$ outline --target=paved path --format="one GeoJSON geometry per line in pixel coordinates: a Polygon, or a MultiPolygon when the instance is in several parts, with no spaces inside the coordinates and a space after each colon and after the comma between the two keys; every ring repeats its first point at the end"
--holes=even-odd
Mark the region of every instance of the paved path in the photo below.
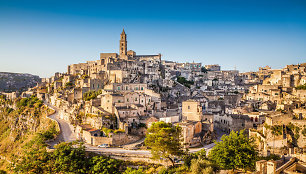
{"type": "Polygon", "coordinates": [[[60,127],[60,133],[57,138],[54,141],[47,143],[52,147],[60,142],[71,142],[76,140],[75,136],[71,129],[71,128],[67,122],[61,119],[59,119],[59,115],[58,110],[57,108],[47,103],[45,103],[47,106],[55,110],[55,111],[56,112],[48,117],[58,122],[60,127]]]}

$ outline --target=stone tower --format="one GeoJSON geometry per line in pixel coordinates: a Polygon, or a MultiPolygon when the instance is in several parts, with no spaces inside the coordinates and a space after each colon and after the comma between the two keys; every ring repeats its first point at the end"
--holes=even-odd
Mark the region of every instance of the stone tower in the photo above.
{"type": "Polygon", "coordinates": [[[124,28],[120,36],[120,48],[119,52],[121,57],[126,57],[127,53],[127,45],[126,34],[124,30],[124,28]]]}

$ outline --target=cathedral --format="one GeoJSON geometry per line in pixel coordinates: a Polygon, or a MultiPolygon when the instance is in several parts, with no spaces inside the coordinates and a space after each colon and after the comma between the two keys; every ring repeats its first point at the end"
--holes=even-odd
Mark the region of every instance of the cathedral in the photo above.
{"type": "Polygon", "coordinates": [[[159,77],[159,66],[161,62],[161,54],[151,55],[137,55],[135,51],[127,49],[127,36],[124,29],[120,35],[119,46],[119,53],[100,53],[100,59],[95,61],[87,61],[86,63],[82,63],[69,65],[67,73],[71,75],[84,74],[88,75],[90,77],[95,78],[98,76],[102,78],[108,77],[112,82],[120,83],[125,82],[140,82],[157,80],[159,77]],[[139,74],[145,74],[147,75],[142,77],[146,79],[140,78],[139,74]],[[132,81],[126,79],[132,79],[129,77],[133,77],[132,81]]]}

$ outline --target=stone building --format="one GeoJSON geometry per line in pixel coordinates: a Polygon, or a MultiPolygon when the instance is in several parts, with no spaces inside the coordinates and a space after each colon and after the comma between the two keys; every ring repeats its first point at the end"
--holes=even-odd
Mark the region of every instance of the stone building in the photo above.
{"type": "Polygon", "coordinates": [[[202,108],[199,102],[192,100],[189,100],[182,102],[182,115],[184,120],[195,121],[201,121],[202,119],[202,108]]]}

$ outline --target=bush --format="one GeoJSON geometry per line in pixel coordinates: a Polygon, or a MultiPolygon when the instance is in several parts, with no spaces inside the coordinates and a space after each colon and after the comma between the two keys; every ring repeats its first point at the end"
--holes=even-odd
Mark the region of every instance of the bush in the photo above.
{"type": "Polygon", "coordinates": [[[209,174],[213,174],[214,170],[213,166],[214,166],[212,162],[204,159],[193,159],[191,162],[191,166],[190,168],[193,174],[203,174],[201,173],[209,174]]]}
{"type": "Polygon", "coordinates": [[[206,155],[206,151],[205,149],[201,149],[201,150],[195,153],[189,153],[183,156],[184,164],[186,167],[190,167],[191,165],[191,161],[194,159],[207,159],[206,155]]]}
{"type": "Polygon", "coordinates": [[[26,107],[26,106],[30,108],[34,108],[32,107],[38,108],[42,106],[43,105],[43,101],[39,100],[36,96],[33,95],[29,98],[23,98],[19,100],[18,100],[16,104],[18,108],[26,107]]]}
{"type": "Polygon", "coordinates": [[[115,134],[120,133],[124,133],[126,131],[122,129],[117,129],[115,130],[114,131],[115,134]]]}
{"type": "Polygon", "coordinates": [[[141,166],[139,169],[133,169],[129,167],[125,170],[126,171],[122,173],[125,174],[145,174],[145,173],[142,168],[141,166]]]}
{"type": "Polygon", "coordinates": [[[103,126],[102,130],[104,134],[108,137],[110,132],[111,134],[113,131],[114,130],[104,127],[103,126]]]}
{"type": "Polygon", "coordinates": [[[304,85],[300,85],[295,88],[298,90],[306,90],[306,84],[302,84],[304,85]]]}
{"type": "Polygon", "coordinates": [[[187,80],[183,77],[179,77],[181,76],[177,77],[177,81],[183,85],[189,88],[191,87],[189,86],[194,84],[194,82],[193,81],[189,81],[187,80]]]}
{"type": "Polygon", "coordinates": [[[73,87],[75,85],[71,82],[67,82],[65,85],[66,88],[71,87],[73,87]]]}
{"type": "Polygon", "coordinates": [[[90,101],[91,99],[95,99],[98,95],[102,93],[102,90],[98,90],[100,91],[89,91],[85,93],[84,92],[83,99],[86,101],[90,101]]]}
{"type": "Polygon", "coordinates": [[[119,169],[122,164],[122,162],[117,160],[102,156],[93,156],[89,161],[89,166],[91,166],[89,174],[90,173],[110,173],[115,174],[120,173],[118,169],[119,169]]]}
{"type": "Polygon", "coordinates": [[[0,174],[6,174],[7,172],[3,170],[0,170],[0,174]]]}
{"type": "Polygon", "coordinates": [[[303,136],[306,136],[306,128],[303,128],[302,132],[303,136]]]}
{"type": "Polygon", "coordinates": [[[272,134],[278,136],[278,135],[282,135],[283,131],[283,126],[281,125],[273,125],[275,126],[271,126],[271,128],[272,134]]]}

